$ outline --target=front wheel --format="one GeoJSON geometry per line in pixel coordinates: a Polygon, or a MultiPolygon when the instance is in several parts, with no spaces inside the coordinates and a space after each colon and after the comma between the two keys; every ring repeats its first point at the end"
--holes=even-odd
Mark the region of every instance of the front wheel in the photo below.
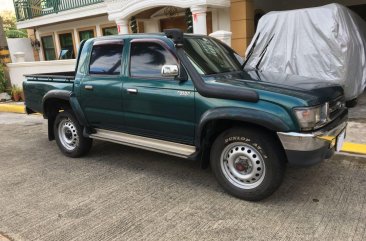
{"type": "Polygon", "coordinates": [[[349,108],[353,108],[357,105],[358,101],[358,98],[354,98],[354,99],[347,101],[346,102],[346,107],[349,108]]]}
{"type": "Polygon", "coordinates": [[[211,151],[211,166],[215,176],[222,187],[229,193],[244,200],[255,201],[261,200],[271,195],[280,185],[284,176],[285,166],[285,157],[282,149],[277,140],[261,129],[232,128],[219,135],[213,144],[211,151]]]}
{"type": "Polygon", "coordinates": [[[54,129],[55,137],[57,144],[59,148],[66,156],[75,158],[80,157],[88,153],[91,148],[92,144],[92,139],[84,137],[82,132],[82,128],[75,117],[71,111],[66,110],[57,114],[54,124],[54,129]]]}

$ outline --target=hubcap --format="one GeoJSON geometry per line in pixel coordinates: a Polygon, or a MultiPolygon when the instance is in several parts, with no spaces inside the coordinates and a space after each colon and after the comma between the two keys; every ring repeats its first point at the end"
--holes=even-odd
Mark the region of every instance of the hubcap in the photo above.
{"type": "Polygon", "coordinates": [[[240,188],[245,189],[251,189],[256,187],[260,185],[264,179],[265,173],[265,164],[263,160],[262,155],[252,146],[248,144],[244,143],[232,143],[225,148],[222,153],[220,161],[222,171],[226,178],[234,185],[240,188]]]}
{"type": "Polygon", "coordinates": [[[74,150],[78,145],[79,143],[79,137],[77,133],[77,130],[73,122],[69,119],[62,119],[58,126],[58,133],[60,140],[60,141],[65,148],[70,151],[74,150]]]}

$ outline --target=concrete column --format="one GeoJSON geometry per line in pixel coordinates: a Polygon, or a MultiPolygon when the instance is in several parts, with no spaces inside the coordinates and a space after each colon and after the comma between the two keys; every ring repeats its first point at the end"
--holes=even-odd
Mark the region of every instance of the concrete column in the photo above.
{"type": "Polygon", "coordinates": [[[193,30],[194,34],[200,34],[207,35],[207,25],[206,18],[207,6],[203,5],[199,6],[195,6],[191,7],[192,16],[193,20],[193,30]]]}
{"type": "Polygon", "coordinates": [[[229,46],[231,46],[231,41],[232,33],[228,31],[220,30],[215,32],[214,32],[210,34],[210,36],[220,40],[221,41],[225,43],[229,46]]]}
{"type": "MultiPolygon", "coordinates": [[[[38,53],[38,57],[39,57],[38,61],[44,61],[45,59],[44,60],[44,55],[42,45],[42,41],[39,31],[36,31],[35,34],[35,38],[41,42],[41,46],[38,53]]],[[[52,35],[53,37],[54,39],[54,35],[52,35]]],[[[37,59],[36,60],[37,62],[37,59]]]]}
{"type": "MultiPolygon", "coordinates": [[[[80,39],[79,34],[76,28],[75,27],[73,32],[75,33],[73,33],[75,42],[75,47],[76,51],[78,51],[80,44],[80,39]]],[[[77,54],[78,53],[75,53],[75,57],[77,54]]]]}
{"type": "Polygon", "coordinates": [[[61,45],[59,37],[58,32],[54,32],[55,47],[56,51],[56,60],[58,59],[61,51],[61,45]]]}
{"type": "Polygon", "coordinates": [[[116,21],[118,32],[118,34],[128,34],[129,32],[129,23],[128,25],[129,21],[126,19],[117,19],[116,21]]]}
{"type": "Polygon", "coordinates": [[[99,23],[98,25],[97,23],[96,28],[96,37],[100,37],[103,36],[102,30],[99,23]]]}
{"type": "Polygon", "coordinates": [[[231,0],[231,9],[230,13],[231,17],[232,42],[232,46],[240,55],[244,56],[247,48],[251,40],[254,35],[254,7],[253,0],[231,0]]]}
{"type": "MultiPolygon", "coordinates": [[[[44,60],[43,57],[42,51],[43,51],[42,47],[42,43],[41,36],[40,36],[38,31],[36,30],[37,31],[33,31],[34,35],[34,40],[38,40],[41,46],[40,46],[38,51],[34,49],[33,48],[34,55],[34,59],[35,61],[39,61],[44,60]]],[[[28,36],[29,38],[29,34],[28,32],[28,36]]]]}

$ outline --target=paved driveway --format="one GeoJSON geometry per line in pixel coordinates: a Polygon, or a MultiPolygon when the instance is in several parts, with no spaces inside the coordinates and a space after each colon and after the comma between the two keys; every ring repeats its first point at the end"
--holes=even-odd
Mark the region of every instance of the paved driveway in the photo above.
{"type": "Polygon", "coordinates": [[[233,240],[366,240],[366,161],[361,158],[338,156],[319,165],[308,169],[297,169],[289,168],[283,185],[274,195],[265,201],[254,203],[238,200],[223,192],[214,179],[210,170],[201,170],[198,164],[181,159],[104,142],[96,142],[89,156],[79,159],[69,159],[60,154],[55,143],[47,141],[45,122],[38,116],[29,117],[22,115],[0,113],[0,240],[2,234],[16,240],[160,240],[202,240],[206,239],[233,240]]]}

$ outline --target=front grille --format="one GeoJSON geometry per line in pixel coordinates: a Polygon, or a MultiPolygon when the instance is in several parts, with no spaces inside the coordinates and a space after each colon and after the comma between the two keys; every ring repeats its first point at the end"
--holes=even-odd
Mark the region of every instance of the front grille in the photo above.
{"type": "Polygon", "coordinates": [[[345,97],[342,95],[329,102],[329,120],[331,121],[337,118],[346,108],[345,101],[345,97]]]}

